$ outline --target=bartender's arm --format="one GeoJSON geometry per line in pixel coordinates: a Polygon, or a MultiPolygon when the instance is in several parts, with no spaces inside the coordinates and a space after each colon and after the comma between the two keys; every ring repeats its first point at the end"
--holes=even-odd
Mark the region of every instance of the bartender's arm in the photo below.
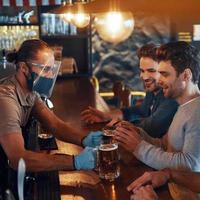
{"type": "Polygon", "coordinates": [[[26,166],[27,171],[37,172],[38,171],[42,171],[63,170],[87,170],[92,169],[95,167],[96,163],[95,156],[92,148],[88,147],[85,148],[80,154],[73,156],[62,154],[58,154],[52,155],[44,153],[40,153],[27,150],[24,147],[24,140],[21,133],[19,132],[11,132],[13,133],[2,134],[0,137],[0,144],[4,150],[6,154],[9,161],[9,165],[14,169],[17,169],[18,162],[21,157],[25,160],[26,166]]]}
{"type": "MultiPolygon", "coordinates": [[[[92,148],[88,147],[83,150],[80,154],[74,156],[64,155],[51,155],[44,153],[33,152],[25,149],[24,146],[24,139],[22,135],[21,128],[21,115],[20,117],[21,111],[17,105],[14,98],[7,98],[3,97],[5,98],[0,98],[1,111],[0,120],[0,143],[9,161],[9,164],[12,168],[17,169],[18,162],[20,158],[24,158],[26,165],[27,171],[39,171],[62,170],[71,170],[75,169],[79,170],[81,169],[86,170],[94,168],[96,163],[95,156],[92,148]]],[[[68,141],[76,141],[75,139],[77,135],[73,137],[73,133],[76,134],[70,127],[66,125],[45,107],[45,105],[38,100],[38,105],[36,110],[41,109],[40,114],[37,115],[40,117],[44,117],[43,121],[46,123],[46,127],[50,127],[50,131],[55,128],[55,133],[58,133],[59,138],[63,137],[64,139],[69,138],[68,141]],[[62,130],[64,133],[61,135],[62,130]],[[68,127],[65,130],[64,127],[68,127]],[[61,127],[60,129],[56,127],[61,127]],[[64,134],[66,134],[65,138],[64,136],[64,134]]],[[[81,139],[77,138],[77,143],[80,143],[81,139]]]]}
{"type": "Polygon", "coordinates": [[[44,105],[42,101],[37,100],[33,108],[32,113],[42,124],[47,130],[57,138],[65,142],[69,142],[75,144],[81,145],[82,138],[86,135],[85,134],[79,130],[71,126],[66,122],[60,119],[44,105]]]}
{"type": "Polygon", "coordinates": [[[3,134],[0,138],[0,143],[6,154],[8,158],[10,166],[15,169],[17,169],[18,161],[22,157],[25,161],[27,170],[30,171],[41,171],[60,170],[72,170],[74,169],[73,162],[73,158],[72,156],[64,155],[52,155],[43,153],[39,153],[26,150],[24,147],[24,140],[21,133],[15,133],[3,134]]]}

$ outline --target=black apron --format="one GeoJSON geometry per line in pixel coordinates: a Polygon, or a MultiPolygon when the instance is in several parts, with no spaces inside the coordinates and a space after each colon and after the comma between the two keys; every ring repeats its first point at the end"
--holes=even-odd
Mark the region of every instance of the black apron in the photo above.
{"type": "Polygon", "coordinates": [[[3,197],[4,195],[5,190],[8,188],[8,164],[6,155],[4,151],[0,145],[0,200],[5,198],[3,197]]]}
{"type": "MultiPolygon", "coordinates": [[[[10,189],[14,195],[15,199],[16,200],[18,200],[17,183],[17,171],[16,171],[9,167],[7,157],[4,151],[0,145],[0,200],[1,200],[1,196],[3,200],[4,199],[5,191],[6,189],[10,189]]],[[[22,128],[22,131],[24,140],[25,148],[28,150],[37,150],[38,148],[37,129],[38,127],[37,122],[34,118],[30,118],[30,119],[27,124],[26,127],[22,128]]],[[[26,172],[24,183],[24,199],[27,200],[32,200],[33,198],[33,190],[35,182],[35,174],[33,173],[28,173],[26,172]]]]}

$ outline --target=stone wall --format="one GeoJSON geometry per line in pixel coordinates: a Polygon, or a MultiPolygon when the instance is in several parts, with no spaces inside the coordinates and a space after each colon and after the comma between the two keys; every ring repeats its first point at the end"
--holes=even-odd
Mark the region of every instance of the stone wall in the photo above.
{"type": "Polygon", "coordinates": [[[161,17],[150,15],[145,15],[141,13],[134,14],[135,23],[135,27],[133,32],[131,36],[127,40],[116,45],[111,44],[104,41],[98,36],[98,34],[94,28],[92,30],[92,52],[93,74],[99,79],[100,85],[100,91],[109,91],[112,87],[112,83],[117,80],[121,80],[129,87],[135,90],[143,90],[143,85],[139,78],[138,59],[136,54],[136,50],[140,47],[145,44],[150,43],[162,44],[170,41],[171,37],[171,27],[169,18],[165,17],[161,17]]]}

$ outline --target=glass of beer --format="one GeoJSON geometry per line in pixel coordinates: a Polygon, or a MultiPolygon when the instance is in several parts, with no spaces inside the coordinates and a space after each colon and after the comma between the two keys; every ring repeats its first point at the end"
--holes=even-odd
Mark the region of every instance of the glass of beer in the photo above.
{"type": "Polygon", "coordinates": [[[38,137],[41,139],[49,139],[53,138],[53,135],[51,134],[39,123],[38,126],[38,137]]]}
{"type": "Polygon", "coordinates": [[[103,133],[103,138],[102,143],[107,144],[116,142],[113,140],[114,132],[114,131],[116,127],[112,126],[114,127],[106,127],[102,129],[103,133]]]}
{"type": "Polygon", "coordinates": [[[110,181],[114,181],[115,178],[119,177],[120,173],[119,159],[118,144],[116,143],[110,143],[108,144],[102,144],[99,146],[98,153],[98,157],[99,173],[99,177],[110,181]]]}

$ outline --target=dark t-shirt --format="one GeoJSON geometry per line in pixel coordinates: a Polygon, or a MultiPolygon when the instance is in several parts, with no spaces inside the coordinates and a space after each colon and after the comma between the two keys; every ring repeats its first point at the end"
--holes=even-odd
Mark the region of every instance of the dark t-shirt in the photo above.
{"type": "Polygon", "coordinates": [[[178,106],[178,103],[174,100],[165,98],[161,89],[160,89],[156,95],[155,96],[153,92],[148,92],[143,102],[140,106],[133,106],[128,108],[122,109],[124,119],[133,123],[137,126],[138,126],[144,129],[150,136],[155,137],[161,137],[165,134],[166,134],[169,127],[177,110],[178,106]]]}
{"type": "Polygon", "coordinates": [[[21,133],[21,127],[25,126],[29,118],[32,109],[37,99],[41,101],[40,97],[36,93],[32,92],[25,93],[22,89],[15,77],[16,76],[12,76],[4,79],[0,80],[0,136],[4,134],[17,133],[21,133]]]}
{"type": "MultiPolygon", "coordinates": [[[[37,93],[31,92],[25,93],[22,89],[15,77],[16,76],[11,76],[0,80],[0,136],[7,134],[11,134],[15,133],[22,134],[22,127],[25,127],[27,123],[32,109],[37,100],[42,102],[42,101],[37,93]]],[[[1,146],[0,147],[0,186],[2,191],[6,191],[4,190],[8,188],[8,161],[6,155],[1,146]]]]}

